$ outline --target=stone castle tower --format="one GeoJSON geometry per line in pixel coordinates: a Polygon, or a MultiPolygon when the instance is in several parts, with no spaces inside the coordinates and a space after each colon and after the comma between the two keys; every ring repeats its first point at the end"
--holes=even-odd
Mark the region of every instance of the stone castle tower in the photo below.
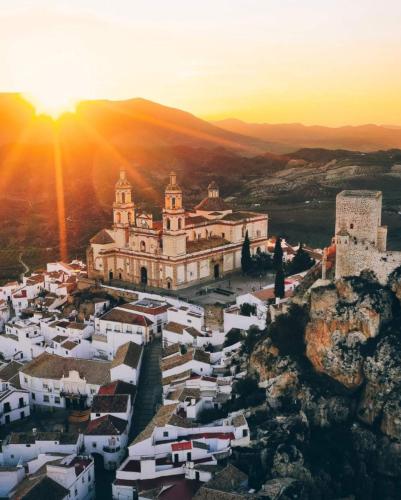
{"type": "Polygon", "coordinates": [[[355,190],[345,190],[338,194],[336,200],[336,220],[335,233],[336,259],[335,278],[337,279],[348,276],[358,276],[362,271],[367,270],[373,271],[381,282],[385,282],[390,272],[401,263],[401,252],[386,252],[387,227],[381,225],[382,195],[381,191],[355,190]]]}

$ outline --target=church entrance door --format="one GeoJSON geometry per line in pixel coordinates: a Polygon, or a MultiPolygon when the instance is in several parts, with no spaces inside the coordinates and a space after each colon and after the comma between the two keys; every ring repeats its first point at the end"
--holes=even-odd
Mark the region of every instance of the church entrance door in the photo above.
{"type": "Polygon", "coordinates": [[[219,264],[215,264],[214,267],[214,278],[217,279],[220,277],[220,266],[219,264]]]}
{"type": "Polygon", "coordinates": [[[147,272],[147,268],[146,267],[142,267],[140,272],[141,276],[141,283],[145,285],[147,284],[148,280],[147,272]]]}

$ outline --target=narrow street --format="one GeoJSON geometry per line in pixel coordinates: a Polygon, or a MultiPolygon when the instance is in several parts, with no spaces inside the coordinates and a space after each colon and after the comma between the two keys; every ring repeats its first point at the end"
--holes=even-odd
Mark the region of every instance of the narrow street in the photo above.
{"type": "MultiPolygon", "coordinates": [[[[158,407],[162,402],[162,395],[161,374],[159,362],[161,357],[162,349],[162,343],[160,337],[145,347],[137,393],[134,409],[134,413],[128,443],[131,443],[134,438],[144,429],[155,413],[158,407]]],[[[109,500],[111,497],[112,483],[115,478],[115,471],[105,471],[103,466],[98,466],[96,470],[96,500],[109,500]]]]}
{"type": "Polygon", "coordinates": [[[131,440],[143,430],[156,412],[157,408],[162,402],[162,395],[161,374],[159,362],[161,358],[162,348],[161,338],[158,338],[146,346],[143,359],[135,404],[134,408],[133,423],[131,430],[131,440]]]}

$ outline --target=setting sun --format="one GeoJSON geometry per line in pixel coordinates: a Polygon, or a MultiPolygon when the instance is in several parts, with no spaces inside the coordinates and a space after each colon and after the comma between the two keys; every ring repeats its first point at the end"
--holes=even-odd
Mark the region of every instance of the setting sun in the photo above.
{"type": "Polygon", "coordinates": [[[37,114],[44,114],[56,119],[63,114],[67,112],[74,112],[77,103],[79,99],[76,98],[67,94],[59,93],[55,91],[50,93],[48,89],[41,91],[43,92],[26,93],[25,96],[34,106],[37,114]]]}

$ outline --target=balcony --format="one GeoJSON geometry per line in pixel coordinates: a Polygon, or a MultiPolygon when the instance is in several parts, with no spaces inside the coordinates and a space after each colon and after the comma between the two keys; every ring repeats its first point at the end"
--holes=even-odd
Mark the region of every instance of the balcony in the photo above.
{"type": "Polygon", "coordinates": [[[108,446],[104,446],[103,449],[104,452],[107,453],[116,453],[120,451],[121,447],[119,446],[112,447],[108,446]]]}

